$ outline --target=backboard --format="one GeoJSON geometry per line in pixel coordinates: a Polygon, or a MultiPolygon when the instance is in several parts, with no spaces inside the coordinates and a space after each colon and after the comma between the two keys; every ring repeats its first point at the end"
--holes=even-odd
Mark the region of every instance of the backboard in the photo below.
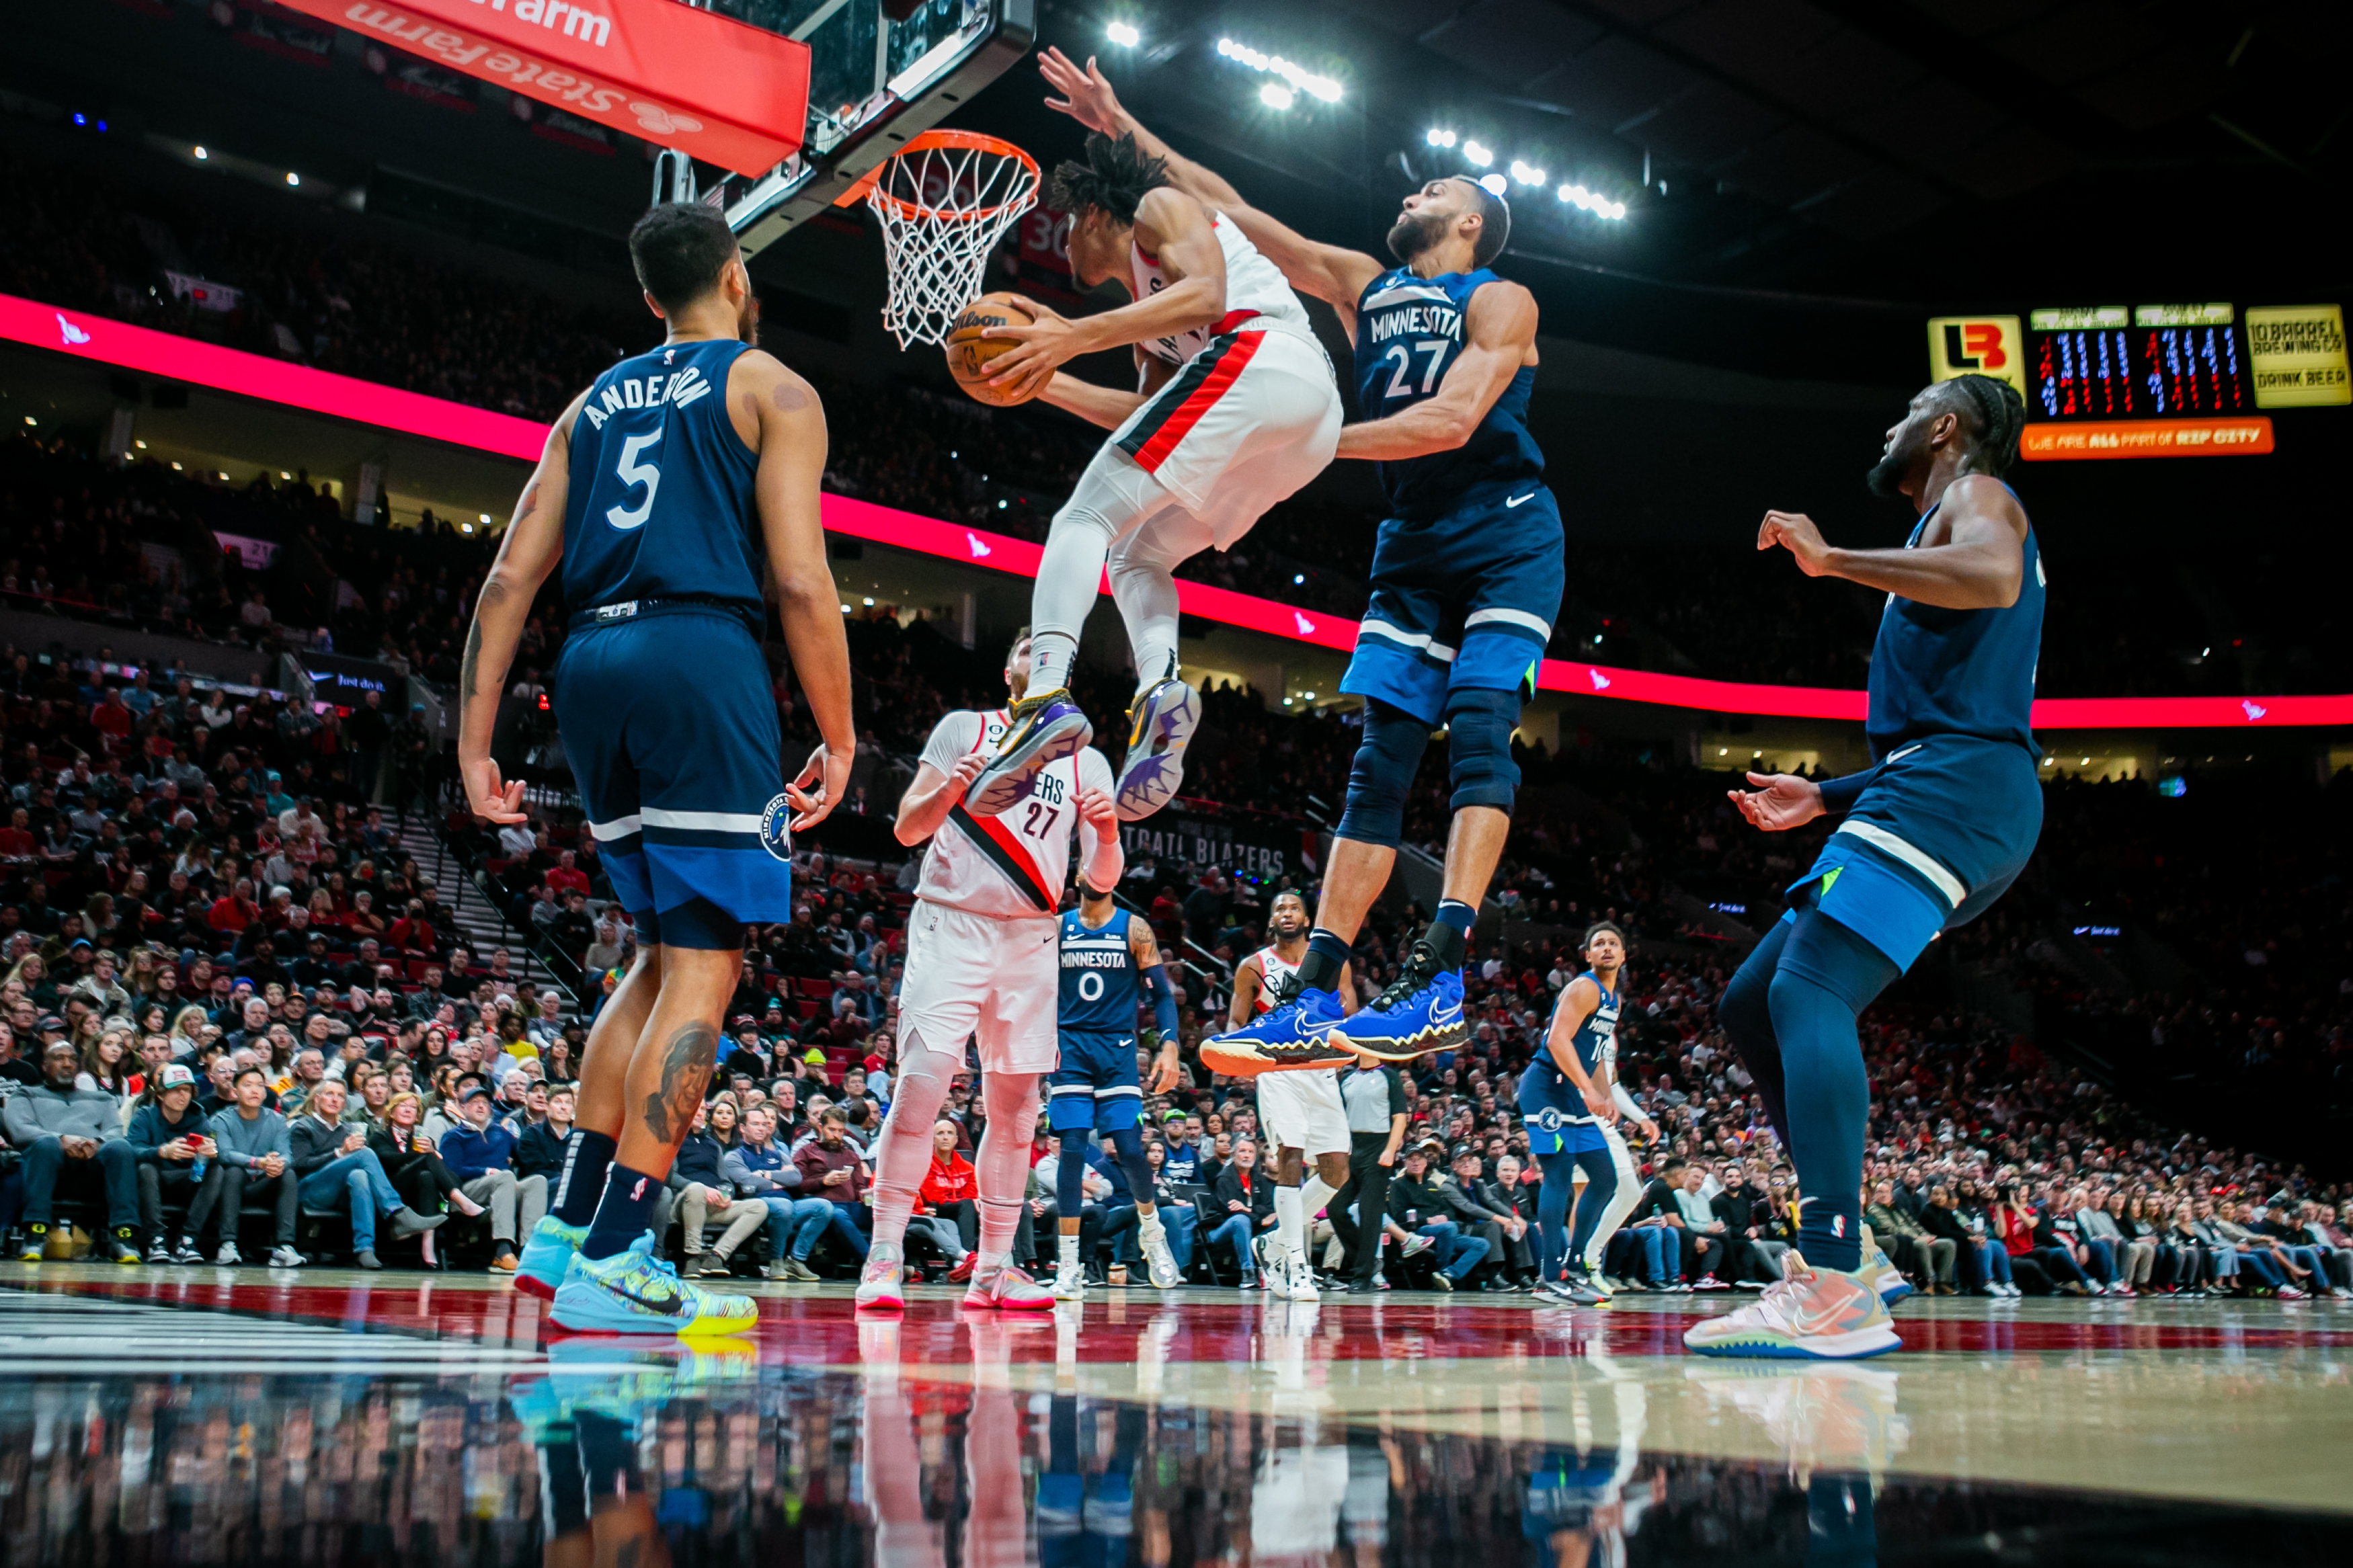
{"type": "Polygon", "coordinates": [[[754,254],[812,216],[826,210],[880,163],[938,121],[1025,55],[1035,38],[1037,0],[921,0],[905,21],[890,21],[878,0],[712,0],[710,10],[805,43],[811,49],[806,136],[801,148],[760,179],[728,181],[723,207],[746,254],[754,254]]]}

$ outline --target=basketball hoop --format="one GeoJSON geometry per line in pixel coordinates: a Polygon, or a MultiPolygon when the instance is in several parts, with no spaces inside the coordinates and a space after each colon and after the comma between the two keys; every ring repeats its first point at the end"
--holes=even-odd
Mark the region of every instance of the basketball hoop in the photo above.
{"type": "Polygon", "coordinates": [[[884,321],[904,350],[912,342],[943,343],[957,313],[980,293],[987,258],[1007,228],[1035,204],[1040,182],[1039,165],[1028,153],[998,138],[965,131],[934,129],[917,137],[841,197],[842,205],[862,195],[881,221],[888,278],[884,321]]]}

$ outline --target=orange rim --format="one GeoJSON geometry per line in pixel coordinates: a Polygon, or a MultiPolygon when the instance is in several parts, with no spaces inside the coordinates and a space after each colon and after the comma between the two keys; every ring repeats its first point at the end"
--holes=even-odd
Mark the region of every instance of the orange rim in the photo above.
{"type": "Polygon", "coordinates": [[[999,216],[1016,205],[1008,201],[987,207],[967,209],[943,209],[910,202],[877,188],[883,174],[897,161],[912,153],[933,150],[959,150],[990,153],[1017,162],[1028,171],[1033,194],[1040,174],[1037,163],[1026,151],[1001,138],[965,130],[937,129],[921,133],[897,152],[884,159],[835,200],[834,206],[846,206],[868,196],[894,209],[902,218],[909,221],[946,218],[977,222],[999,216]]]}

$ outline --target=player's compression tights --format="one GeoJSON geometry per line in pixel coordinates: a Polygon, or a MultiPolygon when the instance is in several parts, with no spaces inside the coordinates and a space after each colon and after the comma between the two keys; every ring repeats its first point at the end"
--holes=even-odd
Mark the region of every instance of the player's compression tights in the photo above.
{"type": "Polygon", "coordinates": [[[1172,671],[1176,663],[1178,608],[1172,574],[1176,562],[1140,534],[1154,515],[1181,504],[1152,475],[1121,454],[1106,454],[1089,465],[1070,501],[1053,518],[1033,589],[1031,692],[1066,686],[1080,632],[1096,597],[1108,561],[1113,594],[1130,639],[1140,682],[1157,680],[1172,671]]]}
{"type": "Polygon", "coordinates": [[[1018,1226],[1029,1163],[1029,1152],[1039,1114],[1038,1074],[984,1073],[983,1097],[987,1123],[976,1155],[979,1218],[979,1252],[992,1259],[1009,1254],[1018,1226]]]}
{"type": "MultiPolygon", "coordinates": [[[[1083,1204],[1083,1178],[1086,1151],[1092,1134],[1082,1129],[1060,1134],[1056,1199],[1060,1217],[1076,1218],[1083,1204]]],[[[1154,1183],[1138,1129],[1131,1127],[1110,1132],[1116,1155],[1132,1194],[1150,1202],[1154,1183]]]]}
{"type": "Polygon", "coordinates": [[[1803,1201],[1798,1248],[1809,1262],[1851,1272],[1860,1265],[1861,1183],[1871,1090],[1859,1044],[1857,1016],[1900,973],[1895,964],[1858,934],[1809,905],[1791,921],[1778,922],[1742,965],[1726,990],[1719,1015],[1792,1159],[1803,1201]]]}
{"type": "Polygon", "coordinates": [[[1614,1162],[1607,1148],[1572,1153],[1565,1152],[1537,1156],[1544,1177],[1537,1207],[1539,1279],[1558,1279],[1565,1258],[1581,1260],[1596,1229],[1615,1198],[1619,1184],[1614,1162]],[[1588,1182],[1582,1195],[1574,1193],[1572,1171],[1583,1168],[1588,1182]],[[1576,1203],[1576,1220],[1573,1232],[1568,1226],[1570,1203],[1576,1203]]]}
{"type": "Polygon", "coordinates": [[[953,1079],[963,1067],[961,1056],[935,1049],[910,1027],[902,1030],[892,1103],[882,1129],[873,1191],[873,1240],[901,1245],[922,1181],[932,1159],[934,1130],[953,1079]]]}

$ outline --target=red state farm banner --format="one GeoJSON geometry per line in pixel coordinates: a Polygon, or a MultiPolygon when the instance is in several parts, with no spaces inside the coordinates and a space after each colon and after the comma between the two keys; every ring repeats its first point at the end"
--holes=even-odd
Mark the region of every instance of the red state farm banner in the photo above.
{"type": "Polygon", "coordinates": [[[807,115],[810,52],[806,45],[670,0],[279,0],[285,6],[587,119],[747,175],[763,174],[801,145],[807,115]]]}

